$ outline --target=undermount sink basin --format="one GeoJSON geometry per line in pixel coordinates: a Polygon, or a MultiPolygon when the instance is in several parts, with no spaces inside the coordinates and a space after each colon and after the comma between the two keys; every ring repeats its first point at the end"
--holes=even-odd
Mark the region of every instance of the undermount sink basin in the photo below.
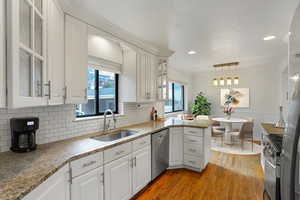
{"type": "Polygon", "coordinates": [[[91,138],[99,141],[107,142],[116,140],[124,138],[135,134],[139,132],[137,131],[127,130],[123,130],[121,131],[117,131],[117,132],[104,135],[93,137],[91,138]]]}

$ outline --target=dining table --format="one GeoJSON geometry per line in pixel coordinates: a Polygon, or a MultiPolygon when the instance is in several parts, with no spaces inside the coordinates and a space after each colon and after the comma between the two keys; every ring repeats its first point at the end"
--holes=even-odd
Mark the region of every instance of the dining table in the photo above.
{"type": "Polygon", "coordinates": [[[219,122],[223,124],[225,129],[225,138],[224,143],[230,145],[234,144],[231,138],[232,127],[233,123],[244,123],[248,121],[248,120],[241,118],[233,117],[227,118],[229,117],[215,117],[217,118],[212,118],[213,121],[215,121],[219,122]]]}

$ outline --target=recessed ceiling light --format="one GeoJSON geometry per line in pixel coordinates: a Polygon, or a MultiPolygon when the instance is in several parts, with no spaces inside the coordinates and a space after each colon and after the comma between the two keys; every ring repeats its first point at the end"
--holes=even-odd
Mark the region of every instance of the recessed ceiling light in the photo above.
{"type": "Polygon", "coordinates": [[[189,55],[193,55],[197,53],[198,52],[192,50],[188,52],[189,55]]]}
{"type": "Polygon", "coordinates": [[[276,38],[276,36],[270,35],[272,36],[267,36],[263,38],[263,40],[268,41],[268,40],[272,40],[276,38]]]}

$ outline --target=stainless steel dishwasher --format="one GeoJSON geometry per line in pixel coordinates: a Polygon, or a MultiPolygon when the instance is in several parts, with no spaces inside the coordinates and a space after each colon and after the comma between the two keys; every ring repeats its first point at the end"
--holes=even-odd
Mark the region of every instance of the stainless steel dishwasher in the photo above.
{"type": "Polygon", "coordinates": [[[169,133],[168,129],[166,129],[152,134],[151,138],[152,146],[152,180],[153,180],[168,168],[169,164],[169,133]]]}

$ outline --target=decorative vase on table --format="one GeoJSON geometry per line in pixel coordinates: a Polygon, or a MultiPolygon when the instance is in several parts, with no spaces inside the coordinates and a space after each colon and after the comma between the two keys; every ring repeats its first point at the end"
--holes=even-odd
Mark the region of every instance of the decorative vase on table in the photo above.
{"type": "Polygon", "coordinates": [[[227,119],[229,120],[231,117],[232,112],[233,114],[233,108],[229,105],[225,105],[224,109],[224,113],[225,113],[227,119]]]}

